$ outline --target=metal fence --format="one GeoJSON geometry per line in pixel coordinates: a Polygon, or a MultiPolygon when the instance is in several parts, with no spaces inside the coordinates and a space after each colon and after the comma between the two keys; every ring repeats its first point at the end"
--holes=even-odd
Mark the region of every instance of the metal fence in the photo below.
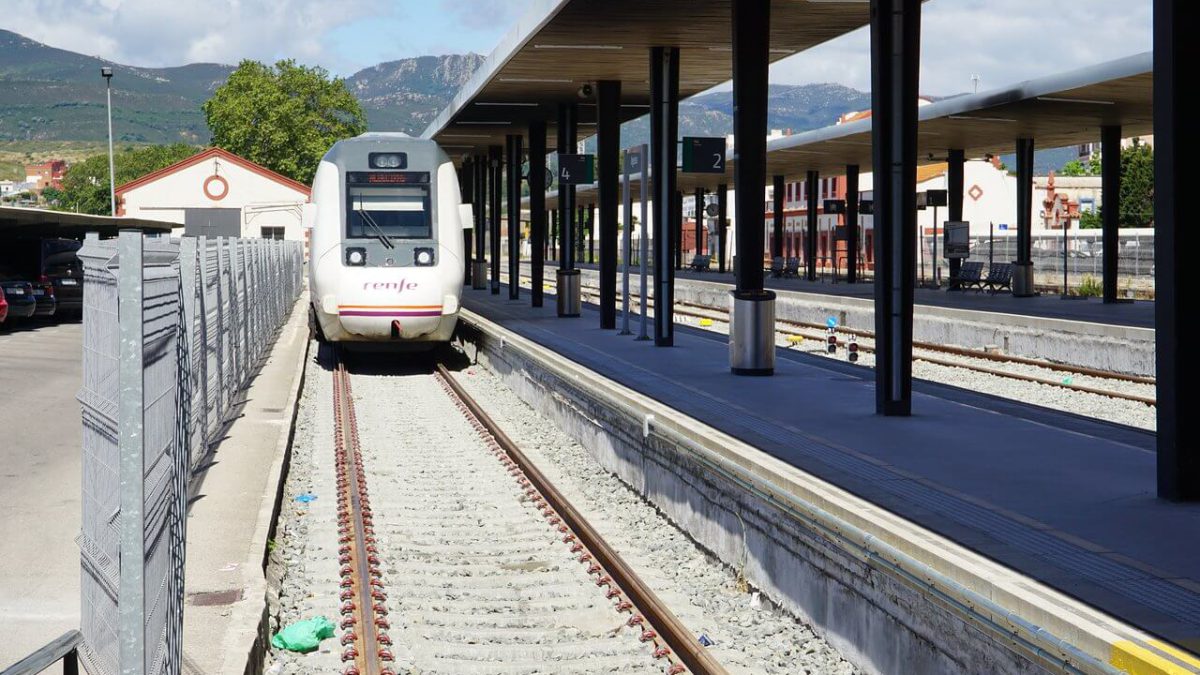
{"type": "MultiPolygon", "coordinates": [[[[1152,290],[1154,282],[1154,238],[1153,229],[1133,230],[1119,233],[1118,270],[1119,286],[1131,290],[1152,290]]],[[[1103,243],[1101,230],[1070,230],[1067,235],[1065,258],[1070,288],[1078,287],[1088,276],[1098,281],[1102,278],[1103,243]]],[[[1033,235],[1031,243],[1031,257],[1039,284],[1061,285],[1063,276],[1064,242],[1061,233],[1033,235]]],[[[978,261],[1012,262],[1017,256],[1017,243],[1015,231],[1002,231],[990,236],[971,236],[969,260],[978,261]]],[[[918,265],[918,277],[923,264],[925,278],[932,278],[933,235],[922,236],[922,259],[918,265]]],[[[942,281],[948,280],[948,262],[938,250],[938,258],[942,281]]]]}
{"type": "Polygon", "coordinates": [[[145,237],[137,233],[122,233],[118,239],[102,240],[91,234],[78,254],[84,265],[83,384],[78,397],[82,407],[83,433],[81,558],[82,576],[81,658],[90,674],[181,673],[186,509],[191,476],[234,414],[244,389],[301,292],[303,255],[300,243],[267,240],[145,237]]]}

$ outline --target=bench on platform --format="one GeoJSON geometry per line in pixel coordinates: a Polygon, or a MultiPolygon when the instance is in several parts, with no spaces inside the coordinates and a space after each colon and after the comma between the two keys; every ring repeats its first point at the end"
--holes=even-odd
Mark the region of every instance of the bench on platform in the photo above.
{"type": "Polygon", "coordinates": [[[1013,271],[1012,265],[1008,263],[996,263],[989,266],[987,277],[980,282],[980,288],[986,288],[988,292],[993,294],[1005,289],[1011,290],[1013,271]]]}
{"type": "Polygon", "coordinates": [[[795,278],[800,276],[799,270],[800,268],[800,259],[797,257],[791,257],[786,260],[783,276],[795,278]]]}
{"type": "Polygon", "coordinates": [[[772,260],[770,270],[770,277],[779,278],[784,276],[785,268],[784,257],[774,257],[772,260]]]}
{"type": "Polygon", "coordinates": [[[958,275],[949,277],[950,285],[949,290],[962,290],[968,288],[978,288],[983,281],[983,262],[978,262],[964,261],[961,266],[958,275]]]}

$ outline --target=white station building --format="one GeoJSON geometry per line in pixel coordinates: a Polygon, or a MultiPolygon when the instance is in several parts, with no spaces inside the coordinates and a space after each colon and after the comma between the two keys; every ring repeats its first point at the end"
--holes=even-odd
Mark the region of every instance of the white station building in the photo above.
{"type": "Polygon", "coordinates": [[[304,241],[303,206],[311,200],[309,187],[220,148],[211,148],[184,160],[120,186],[116,190],[118,215],[178,223],[174,235],[255,237],[304,241]]]}

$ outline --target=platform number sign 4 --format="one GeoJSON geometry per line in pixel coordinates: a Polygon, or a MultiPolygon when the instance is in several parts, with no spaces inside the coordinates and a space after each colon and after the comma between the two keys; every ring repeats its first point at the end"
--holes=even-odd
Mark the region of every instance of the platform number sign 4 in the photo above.
{"type": "Polygon", "coordinates": [[[576,184],[589,184],[594,182],[594,155],[588,154],[558,154],[558,178],[560,183],[569,185],[576,184]]]}
{"type": "Polygon", "coordinates": [[[726,141],[725,137],[683,137],[682,142],[682,171],[686,173],[710,173],[721,174],[725,173],[726,141]]]}

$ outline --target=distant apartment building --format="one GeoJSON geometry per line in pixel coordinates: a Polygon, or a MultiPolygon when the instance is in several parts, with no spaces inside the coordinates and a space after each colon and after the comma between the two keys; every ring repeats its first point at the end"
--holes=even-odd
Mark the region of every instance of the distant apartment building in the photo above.
{"type": "MultiPolygon", "coordinates": [[[[1086,161],[1098,156],[1101,150],[1101,145],[1099,141],[1095,142],[1082,144],[1078,146],[1078,158],[1082,161],[1086,161]]],[[[1121,144],[1122,149],[1130,147],[1135,143],[1154,148],[1154,135],[1147,136],[1131,137],[1122,139],[1121,144]]]]}
{"type": "Polygon", "coordinates": [[[26,181],[35,184],[35,190],[39,192],[47,187],[53,187],[57,189],[62,189],[62,181],[65,177],[68,166],[65,160],[56,159],[38,164],[25,165],[26,181]]]}

